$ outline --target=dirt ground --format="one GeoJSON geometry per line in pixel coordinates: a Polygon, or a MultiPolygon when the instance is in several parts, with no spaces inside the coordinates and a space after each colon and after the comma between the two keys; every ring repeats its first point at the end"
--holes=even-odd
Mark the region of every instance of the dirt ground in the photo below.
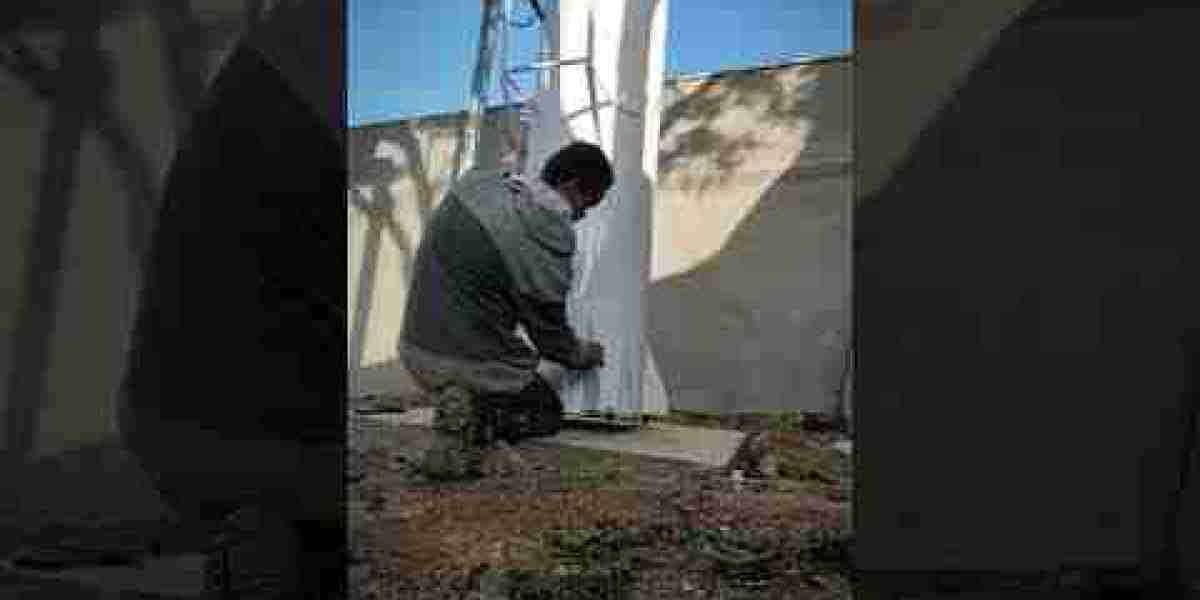
{"type": "Polygon", "coordinates": [[[350,508],[352,598],[390,599],[395,598],[776,598],[819,599],[849,598],[847,513],[849,497],[849,458],[826,446],[837,434],[815,431],[770,416],[738,423],[677,414],[671,420],[702,426],[731,425],[764,435],[751,436],[733,462],[742,473],[661,459],[528,442],[488,458],[486,478],[471,483],[429,484],[409,475],[408,467],[430,440],[431,432],[421,428],[382,424],[379,420],[351,413],[350,508]],[[484,596],[479,590],[505,592],[484,596]]]}
{"type": "MultiPolygon", "coordinates": [[[[482,588],[509,587],[509,598],[848,598],[844,525],[849,494],[848,460],[823,446],[830,433],[785,431],[796,424],[778,419],[711,420],[706,424],[782,433],[762,438],[786,456],[777,461],[784,476],[755,478],[753,451],[742,452],[735,461],[745,474],[739,483],[725,470],[624,454],[528,443],[515,449],[523,468],[498,455],[489,462],[490,477],[472,484],[436,485],[417,483],[404,469],[429,441],[429,430],[388,425],[351,413],[349,475],[352,598],[472,598],[482,588]]],[[[0,556],[12,558],[19,548],[61,548],[75,540],[83,546],[124,549],[138,555],[149,538],[158,538],[166,554],[198,552],[207,541],[203,528],[163,527],[168,512],[127,453],[115,442],[72,452],[13,475],[20,487],[0,488],[0,556]]],[[[70,584],[28,580],[0,571],[0,588],[19,590],[19,598],[88,597],[70,584]]],[[[674,415],[676,421],[704,425],[705,416],[674,415]]]]}

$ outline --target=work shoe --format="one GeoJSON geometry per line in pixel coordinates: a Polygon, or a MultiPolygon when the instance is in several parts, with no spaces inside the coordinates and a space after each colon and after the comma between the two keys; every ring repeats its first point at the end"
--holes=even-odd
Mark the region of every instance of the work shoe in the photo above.
{"type": "Polygon", "coordinates": [[[494,424],[495,437],[510,444],[515,444],[525,439],[558,435],[562,425],[563,406],[560,397],[541,378],[537,378],[525,391],[518,395],[498,395],[484,400],[484,408],[487,422],[494,424]]]}
{"type": "Polygon", "coordinates": [[[484,452],[491,443],[493,435],[491,426],[486,421],[479,400],[466,390],[453,386],[440,392],[435,399],[436,404],[433,424],[434,438],[432,446],[426,451],[418,466],[419,472],[430,479],[440,481],[473,479],[483,476],[482,464],[484,452]]]}
{"type": "Polygon", "coordinates": [[[539,399],[530,424],[530,437],[544,437],[557,435],[561,430],[562,426],[563,406],[561,400],[556,393],[539,399]]]}
{"type": "Polygon", "coordinates": [[[488,408],[495,412],[494,420],[498,423],[497,428],[499,433],[497,437],[511,444],[515,444],[525,439],[557,435],[561,429],[562,413],[561,402],[552,402],[548,399],[541,398],[534,400],[519,398],[507,398],[503,401],[494,403],[488,408]]]}

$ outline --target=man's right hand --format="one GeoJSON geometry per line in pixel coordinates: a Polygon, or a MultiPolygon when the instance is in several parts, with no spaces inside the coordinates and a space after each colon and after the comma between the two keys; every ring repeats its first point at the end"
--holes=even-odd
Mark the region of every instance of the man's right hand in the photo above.
{"type": "Polygon", "coordinates": [[[587,340],[580,343],[578,360],[576,362],[575,368],[579,370],[588,370],[605,365],[605,348],[601,343],[591,340],[587,340]]]}

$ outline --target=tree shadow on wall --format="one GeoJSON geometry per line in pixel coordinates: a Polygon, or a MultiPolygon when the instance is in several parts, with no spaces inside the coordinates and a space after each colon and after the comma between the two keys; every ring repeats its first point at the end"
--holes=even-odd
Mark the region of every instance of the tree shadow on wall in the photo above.
{"type": "MultiPolygon", "coordinates": [[[[108,201],[112,197],[80,198],[79,181],[121,178],[127,200],[130,264],[141,265],[160,204],[161,181],[114,102],[117,68],[101,43],[100,31],[132,13],[144,11],[157,20],[165,55],[167,96],[179,134],[204,96],[207,70],[196,42],[234,35],[228,27],[201,25],[182,1],[145,3],[115,0],[96,2],[14,2],[0,19],[0,68],[49,110],[21,280],[12,286],[23,291],[9,353],[13,361],[5,389],[3,468],[5,481],[21,483],[0,492],[0,553],[6,554],[31,536],[51,542],[72,536],[86,546],[99,531],[111,538],[111,524],[125,537],[144,539],[155,534],[166,509],[144,474],[115,437],[34,461],[33,456],[46,400],[52,337],[60,310],[69,226],[80,201],[108,201]],[[110,161],[100,172],[82,171],[83,143],[93,135],[110,161]],[[45,35],[55,41],[48,46],[36,42],[45,35]],[[80,495],[81,488],[95,492],[80,495]]],[[[111,400],[114,389],[96,389],[88,397],[76,399],[84,411],[111,400]]]]}
{"type": "MultiPolygon", "coordinates": [[[[350,130],[349,157],[350,189],[348,199],[352,207],[368,219],[363,255],[358,270],[354,320],[351,331],[350,361],[353,366],[362,370],[368,338],[373,335],[392,335],[400,332],[371,332],[374,297],[380,278],[392,277],[407,282],[415,256],[416,245],[409,231],[396,220],[397,211],[408,212],[417,216],[415,227],[423,227],[429,220],[447,181],[463,165],[467,122],[465,113],[455,113],[429,121],[418,119],[366,126],[350,130]],[[436,153],[436,135],[421,135],[441,129],[443,120],[450,122],[453,149],[448,161],[431,164],[426,157],[436,153]],[[400,261],[399,272],[380,272],[378,268],[384,232],[397,249],[400,261]],[[394,185],[408,180],[412,195],[395,196],[394,185]]],[[[503,128],[515,125],[516,112],[507,106],[488,110],[484,118],[485,124],[471,163],[483,168],[495,168],[500,162],[503,128]]],[[[386,371],[397,368],[396,363],[370,366],[370,369],[386,371]]],[[[389,307],[390,311],[404,307],[389,307]]]]}
{"type": "Polygon", "coordinates": [[[818,110],[816,104],[825,60],[810,64],[748,71],[736,71],[714,75],[699,81],[674,83],[671,89],[679,97],[669,99],[662,116],[661,135],[664,143],[659,155],[659,177],[663,182],[678,179],[683,187],[705,191],[737,170],[745,168],[753,152],[767,145],[760,131],[794,126],[818,110]],[[735,121],[727,118],[736,113],[752,116],[753,121],[735,121]],[[800,81],[792,82],[787,77],[773,76],[779,73],[794,74],[800,81]],[[699,163],[700,169],[688,168],[699,163]]]}
{"type": "MultiPolygon", "coordinates": [[[[12,345],[13,368],[7,384],[6,452],[18,461],[29,457],[39,425],[38,416],[46,392],[44,378],[48,367],[50,338],[58,306],[67,230],[74,207],[83,139],[95,131],[124,180],[129,198],[129,246],[135,265],[144,251],[160,191],[158,180],[111,100],[114,68],[99,42],[100,28],[140,6],[131,2],[113,1],[94,3],[23,3],[0,24],[0,67],[51,108],[41,165],[41,172],[22,285],[25,292],[12,345]],[[27,33],[61,34],[61,43],[47,51],[30,42],[27,33]]],[[[184,59],[195,48],[187,43],[203,28],[192,20],[185,2],[153,3],[167,53],[169,95],[178,123],[185,123],[201,97],[205,82],[195,60],[184,59]]]]}
{"type": "MultiPolygon", "coordinates": [[[[683,272],[654,282],[647,288],[648,320],[647,333],[664,382],[678,408],[723,411],[782,409],[829,410],[841,383],[845,352],[822,337],[844,328],[849,260],[845,225],[850,203],[851,166],[846,157],[823,161],[849,139],[848,68],[822,66],[814,82],[831,92],[787,97],[790,91],[779,81],[745,79],[723,89],[710,82],[671,110],[669,124],[696,118],[695,131],[705,131],[704,123],[718,119],[723,106],[758,102],[782,120],[811,122],[804,148],[774,179],[714,256],[683,272]]],[[[726,138],[715,132],[716,146],[691,149],[699,155],[729,152],[721,177],[747,171],[762,173],[742,161],[740,145],[758,143],[726,138]]],[[[666,153],[664,169],[671,171],[670,160],[690,158],[678,148],[675,155],[666,153]]],[[[659,193],[698,194],[697,188],[663,189],[659,193]]],[[[748,129],[739,139],[754,140],[755,129],[748,129]]]]}
{"type": "Polygon", "coordinates": [[[383,231],[387,234],[399,251],[405,274],[409,272],[415,250],[409,236],[394,218],[396,199],[392,196],[391,185],[407,172],[411,173],[418,193],[414,203],[423,224],[432,210],[432,192],[426,177],[418,145],[407,127],[397,127],[394,132],[375,128],[351,131],[351,153],[350,171],[352,178],[349,199],[351,205],[365,216],[368,221],[364,251],[359,269],[354,321],[351,330],[350,360],[354,369],[361,366],[366,346],[367,332],[371,319],[383,231]],[[396,160],[380,154],[381,144],[390,141],[401,147],[408,169],[398,165],[396,160]]]}

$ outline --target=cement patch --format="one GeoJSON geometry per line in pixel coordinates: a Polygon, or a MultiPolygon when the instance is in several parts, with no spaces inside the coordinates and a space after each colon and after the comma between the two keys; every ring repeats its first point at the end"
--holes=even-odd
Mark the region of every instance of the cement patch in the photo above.
{"type": "MultiPolygon", "coordinates": [[[[717,467],[727,465],[746,435],[742,432],[654,423],[645,425],[639,428],[621,431],[581,429],[566,429],[556,436],[538,441],[543,443],[635,454],[702,464],[717,467]]],[[[378,414],[360,415],[366,420],[388,426],[431,427],[434,412],[433,408],[417,408],[398,414],[378,414]]]]}
{"type": "Polygon", "coordinates": [[[363,415],[364,418],[371,422],[375,422],[382,425],[393,426],[431,427],[434,419],[435,409],[431,407],[421,407],[412,409],[399,413],[388,413],[363,415]]]}
{"type": "Polygon", "coordinates": [[[735,431],[677,426],[665,424],[650,424],[634,430],[618,432],[582,430],[565,430],[557,436],[546,441],[550,443],[576,447],[627,453],[702,464],[715,467],[723,467],[730,461],[744,438],[744,433],[735,431]]]}

